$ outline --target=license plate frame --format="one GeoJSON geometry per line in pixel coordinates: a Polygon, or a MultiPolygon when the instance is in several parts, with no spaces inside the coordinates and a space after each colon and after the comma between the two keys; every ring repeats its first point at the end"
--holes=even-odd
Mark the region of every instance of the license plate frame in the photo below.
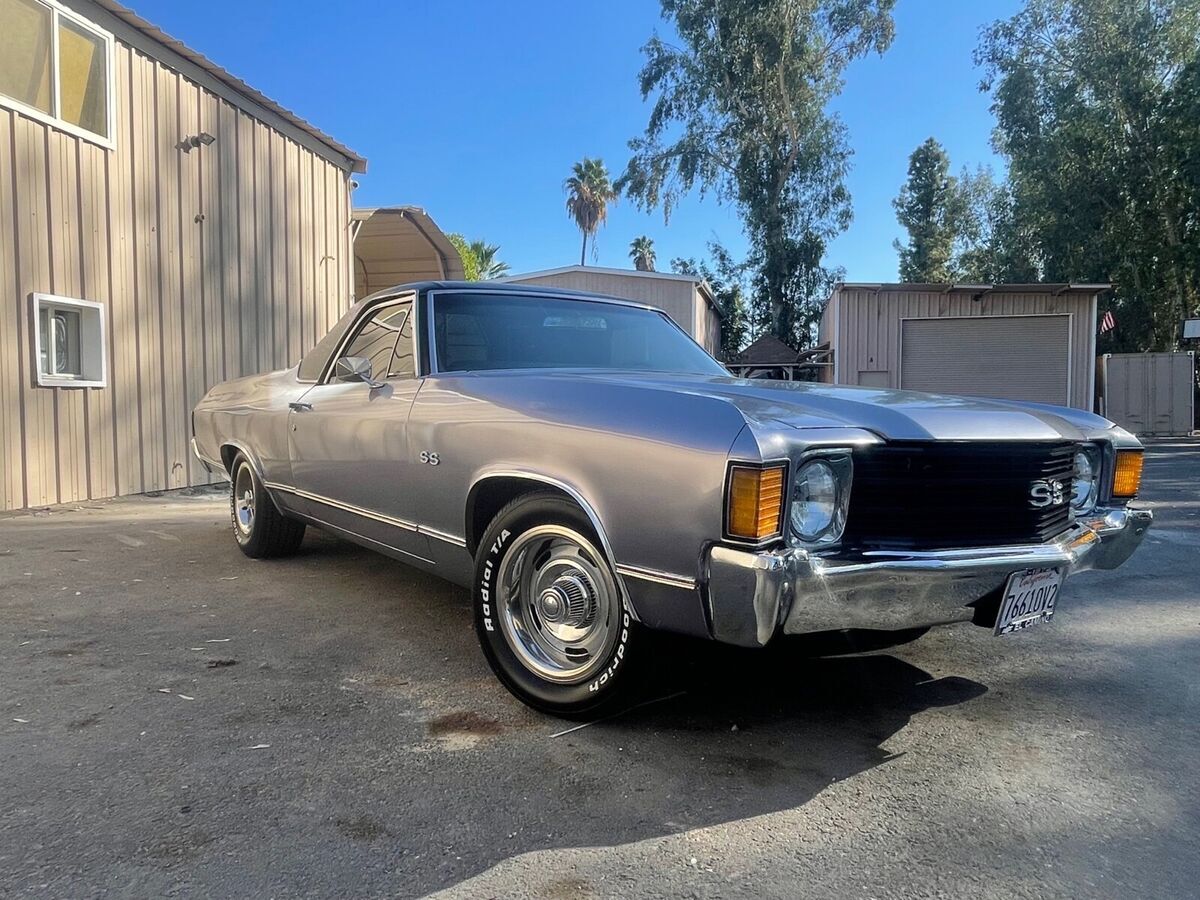
{"type": "Polygon", "coordinates": [[[1041,567],[1025,569],[1011,574],[1005,582],[993,634],[998,637],[1016,633],[1036,624],[1048,621],[1053,617],[1065,577],[1062,567],[1041,567]]]}

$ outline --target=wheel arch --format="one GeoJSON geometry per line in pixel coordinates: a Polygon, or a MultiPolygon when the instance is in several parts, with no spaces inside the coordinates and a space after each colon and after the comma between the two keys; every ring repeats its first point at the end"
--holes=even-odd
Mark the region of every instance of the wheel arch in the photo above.
{"type": "Polygon", "coordinates": [[[266,480],[263,468],[257,457],[238,441],[227,440],[222,443],[219,449],[220,457],[227,476],[232,485],[233,473],[232,469],[234,461],[239,454],[245,457],[254,471],[265,495],[277,511],[284,515],[284,509],[266,480]]]}
{"type": "Polygon", "coordinates": [[[474,557],[480,540],[497,513],[511,501],[524,494],[538,492],[550,492],[559,494],[579,507],[588,519],[596,534],[624,601],[633,615],[637,618],[616,558],[601,519],[594,507],[580,490],[567,482],[541,473],[514,470],[490,472],[479,477],[472,485],[468,493],[465,512],[465,534],[467,551],[474,557]]]}
{"type": "Polygon", "coordinates": [[[227,474],[231,476],[233,463],[238,454],[245,456],[261,481],[265,480],[262,466],[255,455],[239,442],[231,440],[226,440],[220,445],[219,452],[221,461],[227,474]]]}

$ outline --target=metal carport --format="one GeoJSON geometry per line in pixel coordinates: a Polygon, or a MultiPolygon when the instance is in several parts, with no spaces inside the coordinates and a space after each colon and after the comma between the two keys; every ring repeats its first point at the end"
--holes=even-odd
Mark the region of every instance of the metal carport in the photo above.
{"type": "Polygon", "coordinates": [[[360,298],[393,285],[420,280],[460,280],[464,278],[463,264],[454,246],[425,211],[411,206],[354,209],[352,215],[355,297],[360,298]]]}

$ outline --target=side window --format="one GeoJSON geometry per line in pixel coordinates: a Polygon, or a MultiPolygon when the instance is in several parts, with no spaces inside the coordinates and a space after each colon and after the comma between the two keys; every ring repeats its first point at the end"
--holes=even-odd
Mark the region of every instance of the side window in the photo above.
{"type": "Polygon", "coordinates": [[[49,123],[60,129],[111,147],[114,131],[111,118],[115,96],[115,86],[108,77],[113,55],[113,37],[53,0],[0,0],[0,105],[49,123]]]}
{"type": "Polygon", "coordinates": [[[411,310],[411,302],[381,308],[364,324],[342,353],[342,357],[364,357],[371,361],[371,378],[381,380],[392,377],[412,376],[413,370],[411,330],[405,327],[411,310]],[[403,355],[399,361],[394,361],[398,351],[403,355]],[[403,361],[407,359],[407,372],[403,361]]]}
{"type": "Polygon", "coordinates": [[[39,386],[102,387],[106,385],[106,352],[103,306],[95,302],[36,293],[32,295],[37,325],[35,336],[36,368],[39,386]]]}

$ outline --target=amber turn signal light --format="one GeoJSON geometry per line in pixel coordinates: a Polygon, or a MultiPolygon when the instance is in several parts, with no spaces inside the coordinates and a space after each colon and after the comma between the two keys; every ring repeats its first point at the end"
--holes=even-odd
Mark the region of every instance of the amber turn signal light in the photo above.
{"type": "Polygon", "coordinates": [[[764,468],[749,466],[735,466],[731,468],[729,483],[727,529],[730,537],[757,542],[778,536],[781,532],[786,466],[775,466],[764,468]]]}
{"type": "Polygon", "coordinates": [[[1144,457],[1143,450],[1117,450],[1112,494],[1115,498],[1127,499],[1135,497],[1139,489],[1143,467],[1144,457]]]}

